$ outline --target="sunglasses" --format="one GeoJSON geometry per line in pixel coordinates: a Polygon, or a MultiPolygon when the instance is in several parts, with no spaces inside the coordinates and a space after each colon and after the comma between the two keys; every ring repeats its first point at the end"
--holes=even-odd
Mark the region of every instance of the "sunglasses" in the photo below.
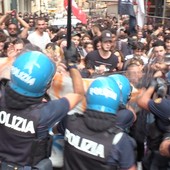
{"type": "Polygon", "coordinates": [[[17,30],[17,28],[8,28],[8,30],[17,30]]]}

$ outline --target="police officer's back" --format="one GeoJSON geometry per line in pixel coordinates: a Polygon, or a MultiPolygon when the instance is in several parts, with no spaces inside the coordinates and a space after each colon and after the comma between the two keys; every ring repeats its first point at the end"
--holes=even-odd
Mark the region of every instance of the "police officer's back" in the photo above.
{"type": "MultiPolygon", "coordinates": [[[[76,67],[69,68],[70,74],[72,78],[73,82],[73,88],[77,83],[78,87],[76,89],[74,88],[74,93],[67,94],[66,96],[58,100],[48,101],[43,102],[44,96],[49,86],[56,71],[56,67],[52,60],[42,53],[37,51],[29,51],[20,54],[14,62],[11,68],[11,79],[6,85],[1,87],[0,110],[0,133],[1,137],[0,144],[0,165],[2,170],[5,170],[9,168],[13,168],[30,169],[34,167],[46,169],[51,169],[51,164],[49,160],[42,166],[36,167],[40,162],[50,156],[50,142],[48,132],[49,128],[53,126],[57,122],[65,116],[69,110],[73,108],[82,98],[84,91],[80,73],[77,71],[76,67]]],[[[69,51],[67,54],[68,59],[74,52],[69,56],[69,51]]]]}
{"type": "Polygon", "coordinates": [[[120,103],[120,90],[116,82],[109,78],[101,77],[94,80],[91,84],[86,94],[87,109],[83,115],[76,114],[72,115],[68,115],[57,127],[57,130],[62,133],[66,132],[65,133],[65,140],[66,138],[64,153],[64,170],[82,170],[89,169],[93,170],[116,169],[118,168],[123,169],[136,170],[135,164],[134,147],[134,141],[119,127],[115,126],[116,120],[116,114],[120,103]]]}

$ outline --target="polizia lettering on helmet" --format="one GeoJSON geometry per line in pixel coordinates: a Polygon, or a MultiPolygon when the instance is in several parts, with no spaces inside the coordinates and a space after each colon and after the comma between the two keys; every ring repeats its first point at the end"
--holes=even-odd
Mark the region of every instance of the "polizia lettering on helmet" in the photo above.
{"type": "Polygon", "coordinates": [[[108,88],[100,88],[96,87],[94,88],[90,88],[90,94],[93,95],[98,95],[105,96],[107,98],[111,98],[115,100],[117,99],[117,95],[112,89],[108,88]]]}
{"type": "Polygon", "coordinates": [[[12,66],[11,73],[12,74],[14,75],[22,81],[30,85],[34,85],[36,79],[31,76],[28,74],[22,71],[20,71],[20,69],[14,66],[12,66]]]}
{"type": "Polygon", "coordinates": [[[4,111],[0,111],[0,124],[4,124],[7,127],[14,129],[14,130],[26,133],[29,132],[32,134],[36,133],[35,132],[34,125],[33,121],[28,121],[28,120],[18,116],[14,115],[14,116],[10,114],[12,113],[7,113],[4,111]]]}

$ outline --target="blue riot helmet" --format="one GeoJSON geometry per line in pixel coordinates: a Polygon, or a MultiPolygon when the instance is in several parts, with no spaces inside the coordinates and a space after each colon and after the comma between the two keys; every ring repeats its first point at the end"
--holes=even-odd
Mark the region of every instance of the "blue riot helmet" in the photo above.
{"type": "Polygon", "coordinates": [[[121,92],[120,101],[120,105],[126,105],[129,99],[130,99],[132,88],[130,84],[130,82],[127,77],[123,76],[125,75],[117,74],[113,74],[115,75],[108,76],[113,80],[117,82],[115,83],[117,83],[119,87],[121,92]]]}
{"type": "Polygon", "coordinates": [[[10,75],[11,80],[9,85],[14,91],[24,96],[33,97],[40,97],[44,95],[46,91],[49,86],[52,79],[56,71],[56,67],[54,62],[48,57],[44,54],[40,52],[36,51],[28,51],[30,52],[25,52],[19,55],[14,62],[11,69],[11,77],[10,75]]]}
{"type": "Polygon", "coordinates": [[[94,80],[89,87],[86,94],[87,108],[88,109],[96,111],[104,112],[112,114],[116,114],[117,111],[119,107],[120,95],[120,90],[116,82],[107,77],[99,77],[94,80]]]}

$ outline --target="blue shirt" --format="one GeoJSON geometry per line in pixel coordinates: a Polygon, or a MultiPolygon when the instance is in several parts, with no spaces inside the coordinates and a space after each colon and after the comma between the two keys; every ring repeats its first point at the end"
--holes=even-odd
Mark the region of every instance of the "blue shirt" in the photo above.
{"type": "Polygon", "coordinates": [[[128,134],[120,132],[114,137],[113,141],[113,145],[111,149],[110,155],[107,162],[112,165],[116,165],[118,164],[121,168],[122,169],[127,169],[131,167],[136,164],[135,163],[136,159],[134,151],[136,147],[136,143],[134,139],[129,136],[128,134]],[[117,142],[116,142],[120,136],[121,136],[120,140],[117,142]]]}
{"type": "Polygon", "coordinates": [[[152,113],[156,116],[157,126],[158,124],[159,129],[165,132],[169,129],[170,121],[170,113],[169,109],[170,105],[170,100],[165,98],[158,98],[154,100],[150,100],[148,104],[149,109],[151,112],[152,113]]]}
{"type": "Polygon", "coordinates": [[[38,127],[38,131],[37,134],[39,138],[45,138],[48,133],[49,128],[51,128],[55,123],[59,121],[65,116],[66,116],[69,110],[69,103],[67,99],[65,98],[60,98],[62,99],[54,100],[50,101],[45,104],[44,107],[40,108],[41,116],[40,114],[40,119],[38,127]]]}

